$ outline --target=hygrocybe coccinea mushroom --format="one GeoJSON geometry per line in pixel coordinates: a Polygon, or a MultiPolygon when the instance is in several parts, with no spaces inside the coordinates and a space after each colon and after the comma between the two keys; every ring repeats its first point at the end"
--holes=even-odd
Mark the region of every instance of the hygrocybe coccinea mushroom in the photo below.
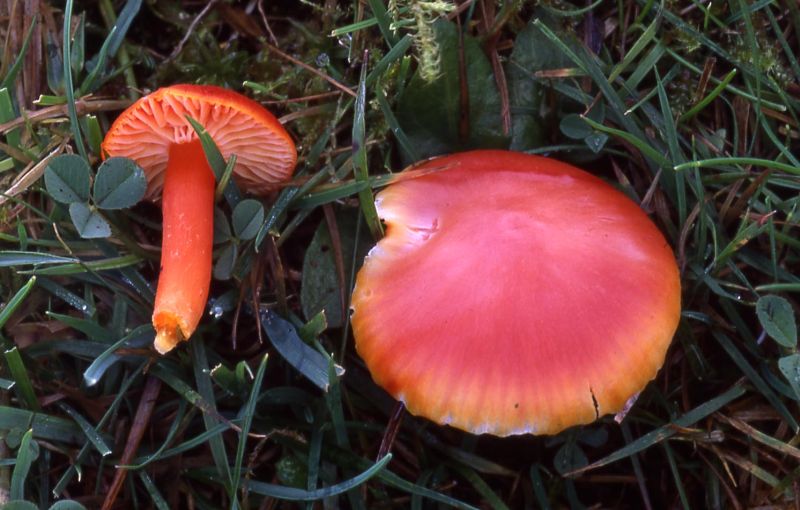
{"type": "Polygon", "coordinates": [[[208,296],[211,273],[215,179],[198,138],[187,117],[191,117],[203,125],[226,159],[233,154],[238,156],[232,177],[242,189],[258,194],[267,193],[290,177],[296,163],[296,150],[292,139],[272,114],[254,101],[237,93],[214,86],[177,85],[160,89],[140,99],[119,116],[109,130],[102,144],[104,156],[122,156],[135,160],[146,172],[148,183],[146,197],[155,200],[161,195],[163,218],[163,232],[161,265],[152,323],[156,330],[155,348],[163,354],[191,336],[203,314],[208,296]]]}
{"type": "Polygon", "coordinates": [[[376,198],[377,211],[386,224],[386,235],[369,254],[358,275],[352,301],[352,324],[358,353],[364,359],[375,381],[407,406],[409,412],[474,433],[489,433],[501,436],[526,433],[553,434],[573,425],[588,423],[605,414],[617,412],[654,377],[662,364],[680,317],[680,280],[675,258],[665,238],[637,204],[595,176],[556,160],[506,151],[475,151],[434,159],[417,166],[417,171],[441,166],[442,170],[388,186],[376,198]]]}

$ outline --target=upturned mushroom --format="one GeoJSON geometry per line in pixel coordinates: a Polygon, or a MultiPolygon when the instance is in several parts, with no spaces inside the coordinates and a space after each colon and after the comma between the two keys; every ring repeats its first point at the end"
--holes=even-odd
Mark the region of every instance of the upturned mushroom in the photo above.
{"type": "Polygon", "coordinates": [[[163,231],[161,266],[152,320],[156,331],[155,348],[163,354],[191,336],[202,317],[208,296],[211,274],[215,177],[206,159],[201,143],[186,117],[191,117],[203,126],[217,145],[224,157],[237,156],[232,178],[242,189],[255,194],[266,194],[290,177],[296,163],[296,151],[292,139],[273,115],[253,100],[234,92],[214,86],[177,85],[160,89],[140,99],[119,116],[109,130],[102,144],[104,157],[121,156],[135,160],[145,171],[148,182],[146,197],[152,200],[162,199],[163,231]]]}
{"type": "Polygon", "coordinates": [[[554,434],[573,425],[589,423],[608,413],[616,413],[654,377],[662,364],[680,318],[680,280],[675,258],[663,235],[637,204],[596,176],[552,159],[504,151],[475,151],[434,159],[417,166],[417,171],[439,167],[444,170],[391,184],[376,197],[377,211],[386,224],[386,234],[368,255],[358,275],[352,301],[352,323],[356,346],[374,380],[415,414],[477,434],[554,434]]]}

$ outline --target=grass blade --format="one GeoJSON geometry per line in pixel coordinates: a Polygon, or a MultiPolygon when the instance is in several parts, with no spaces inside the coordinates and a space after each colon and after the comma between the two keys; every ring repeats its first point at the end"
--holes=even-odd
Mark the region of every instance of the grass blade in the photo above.
{"type": "Polygon", "coordinates": [[[72,52],[71,37],[72,35],[71,24],[74,0],[66,0],[66,4],[64,9],[62,57],[65,93],[67,100],[67,106],[74,143],[78,150],[78,152],[83,159],[88,161],[88,156],[84,145],[75,102],[75,91],[73,85],[73,75],[71,57],[72,52]]]}
{"type": "Polygon", "coordinates": [[[278,499],[294,501],[315,501],[330,497],[347,492],[363,484],[373,477],[379,474],[386,466],[392,458],[392,454],[388,454],[360,474],[350,479],[331,486],[311,491],[295,488],[282,486],[256,481],[250,481],[246,482],[247,489],[254,493],[278,499]]]}
{"type": "Polygon", "coordinates": [[[21,274],[34,273],[47,276],[58,276],[75,275],[88,272],[94,272],[120,269],[135,265],[143,261],[138,255],[131,254],[122,256],[83,262],[66,263],[62,265],[46,268],[32,270],[20,271],[21,274]]]}
{"type": "Polygon", "coordinates": [[[73,408],[62,402],[58,406],[71,417],[84,433],[86,437],[99,453],[104,457],[111,454],[112,450],[107,445],[101,436],[84,417],[73,408]]]}
{"type": "MultiPolygon", "coordinates": [[[[206,158],[216,177],[218,183],[222,184],[226,174],[227,164],[218,147],[203,125],[194,119],[187,115],[186,119],[191,125],[201,142],[206,158]]],[[[225,186],[223,193],[229,205],[233,208],[241,201],[242,196],[234,181],[228,180],[225,186]]]]}
{"type": "Polygon", "coordinates": [[[572,477],[615,462],[647,449],[678,433],[673,424],[679,427],[687,427],[710,415],[737,398],[745,394],[745,390],[741,384],[736,384],[726,392],[702,404],[675,420],[646,434],[617,451],[584,467],[565,474],[572,477]]]}
{"type": "Polygon", "coordinates": [[[792,175],[800,175],[800,167],[771,160],[747,157],[719,157],[683,163],[675,166],[673,170],[679,171],[691,168],[718,167],[733,165],[749,165],[777,169],[792,175]]]}
{"type": "Polygon", "coordinates": [[[142,348],[153,343],[155,332],[150,324],[145,324],[135,329],[113,344],[95,358],[83,374],[84,383],[89,387],[96,385],[100,380],[109,367],[122,358],[114,353],[126,344],[133,348],[142,348]]]}
{"type": "MultiPolygon", "coordinates": [[[[367,161],[365,126],[366,83],[368,55],[365,51],[365,57],[362,65],[355,107],[355,115],[353,123],[352,136],[353,170],[356,180],[361,183],[368,184],[369,176],[367,161]]],[[[367,186],[359,192],[359,202],[368,226],[375,240],[379,240],[383,235],[383,228],[375,206],[373,193],[371,188],[367,186]]]]}
{"type": "Polygon", "coordinates": [[[463,466],[457,465],[455,468],[457,472],[469,482],[494,510],[509,510],[509,507],[505,504],[485,481],[473,470],[463,466]]]}
{"type": "Polygon", "coordinates": [[[233,470],[231,487],[230,492],[230,500],[235,500],[241,478],[242,465],[244,458],[248,435],[251,428],[253,418],[261,386],[264,378],[268,355],[265,354],[262,358],[258,370],[254,379],[252,389],[248,400],[241,413],[242,421],[241,430],[233,470]]]}
{"type": "Polygon", "coordinates": [[[35,459],[33,438],[33,432],[30,428],[23,436],[18,451],[15,466],[11,477],[10,496],[10,500],[20,500],[25,499],[25,483],[29,473],[32,463],[35,459]]]}
{"type": "Polygon", "coordinates": [[[542,468],[539,463],[534,463],[531,467],[529,472],[534,493],[537,502],[541,510],[550,510],[551,506],[544,485],[540,472],[542,468]]]}
{"type": "Polygon", "coordinates": [[[23,285],[0,311],[0,329],[1,329],[28,295],[33,287],[36,283],[36,277],[32,276],[25,285],[23,285]]]}
{"type": "Polygon", "coordinates": [[[766,382],[758,373],[747,361],[728,336],[721,332],[713,330],[712,335],[718,342],[742,372],[752,383],[761,394],[767,399],[777,412],[781,414],[795,433],[800,430],[800,426],[791,413],[766,382]]]}
{"type": "Polygon", "coordinates": [[[4,352],[5,359],[10,372],[11,376],[15,383],[15,388],[21,399],[30,410],[39,411],[41,408],[37,398],[27,370],[18,350],[16,346],[4,352]]]}
{"type": "Polygon", "coordinates": [[[21,47],[13,63],[10,67],[6,75],[0,83],[0,89],[11,89],[22,66],[30,44],[31,39],[38,22],[38,18],[33,18],[30,26],[26,34],[21,47]]]}
{"type": "MultiPolygon", "coordinates": [[[[165,458],[170,455],[161,455],[167,452],[174,452],[175,449],[167,450],[168,445],[172,443],[178,431],[186,411],[186,400],[179,400],[178,409],[175,414],[175,418],[172,422],[164,440],[160,447],[151,454],[139,459],[134,459],[135,464],[117,466],[129,470],[140,470],[151,463],[165,458]]],[[[227,427],[220,427],[221,431],[227,430],[227,427]]]]}
{"type": "Polygon", "coordinates": [[[139,471],[137,474],[145,488],[153,503],[158,510],[170,510],[169,505],[164,498],[149,476],[146,471],[139,471]]]}
{"type": "Polygon", "coordinates": [[[53,255],[45,253],[22,251],[5,250],[0,252],[0,267],[11,267],[21,265],[61,264],[72,263],[78,262],[75,258],[53,255]]]}
{"type": "MultiPolygon", "coordinates": [[[[216,402],[204,344],[201,340],[195,339],[191,344],[190,352],[192,356],[194,373],[199,395],[203,398],[210,412],[203,412],[203,420],[207,431],[212,429],[218,425],[216,402]]],[[[209,438],[209,443],[219,476],[225,481],[224,485],[229,488],[233,485],[231,475],[229,463],[224,443],[220,434],[209,438]]]]}
{"type": "Polygon", "coordinates": [[[391,22],[391,18],[384,4],[383,0],[368,0],[368,3],[374,15],[382,35],[390,48],[394,46],[396,42],[396,37],[393,31],[390,27],[391,22]]]}

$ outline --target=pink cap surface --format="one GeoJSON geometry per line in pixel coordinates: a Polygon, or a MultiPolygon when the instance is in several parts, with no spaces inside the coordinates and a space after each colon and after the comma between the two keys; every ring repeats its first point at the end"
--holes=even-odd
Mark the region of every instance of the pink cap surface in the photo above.
{"type": "Polygon", "coordinates": [[[431,160],[415,167],[419,170],[439,166],[446,169],[388,186],[376,199],[379,214],[386,224],[386,235],[369,254],[358,276],[352,302],[352,323],[357,349],[377,383],[406,405],[409,412],[474,433],[490,433],[501,436],[526,433],[553,434],[573,425],[588,423],[605,414],[619,412],[630,397],[641,391],[661,367],[680,317],[680,279],[674,256],[665,238],[638,205],[600,179],[570,165],[546,158],[504,151],[474,151],[431,160]]]}

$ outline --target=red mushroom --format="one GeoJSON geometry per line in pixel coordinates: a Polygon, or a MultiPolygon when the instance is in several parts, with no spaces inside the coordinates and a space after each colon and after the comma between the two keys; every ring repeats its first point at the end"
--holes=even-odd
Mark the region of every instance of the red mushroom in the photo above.
{"type": "Polygon", "coordinates": [[[680,280],[675,258],[665,238],[637,204],[595,176],[556,160],[506,151],[474,151],[431,160],[418,166],[418,170],[441,167],[445,170],[392,184],[378,195],[375,203],[386,226],[386,235],[369,254],[358,275],[352,301],[352,323],[357,349],[377,383],[406,405],[409,412],[474,433],[489,433],[501,436],[526,433],[553,434],[573,425],[588,423],[605,414],[617,412],[654,377],[661,366],[680,317],[680,280]]]}
{"type": "Polygon", "coordinates": [[[121,156],[133,159],[144,169],[148,180],[147,197],[154,200],[161,194],[163,217],[163,233],[161,267],[152,322],[156,330],[155,347],[162,355],[193,334],[204,311],[208,295],[211,273],[215,177],[207,162],[202,146],[187,118],[191,117],[203,125],[226,159],[234,153],[237,157],[233,178],[241,188],[256,194],[265,194],[290,177],[296,162],[296,149],[290,137],[273,115],[256,102],[232,91],[212,86],[177,85],[160,89],[136,102],[118,117],[106,135],[102,147],[105,156],[121,156]]]}

